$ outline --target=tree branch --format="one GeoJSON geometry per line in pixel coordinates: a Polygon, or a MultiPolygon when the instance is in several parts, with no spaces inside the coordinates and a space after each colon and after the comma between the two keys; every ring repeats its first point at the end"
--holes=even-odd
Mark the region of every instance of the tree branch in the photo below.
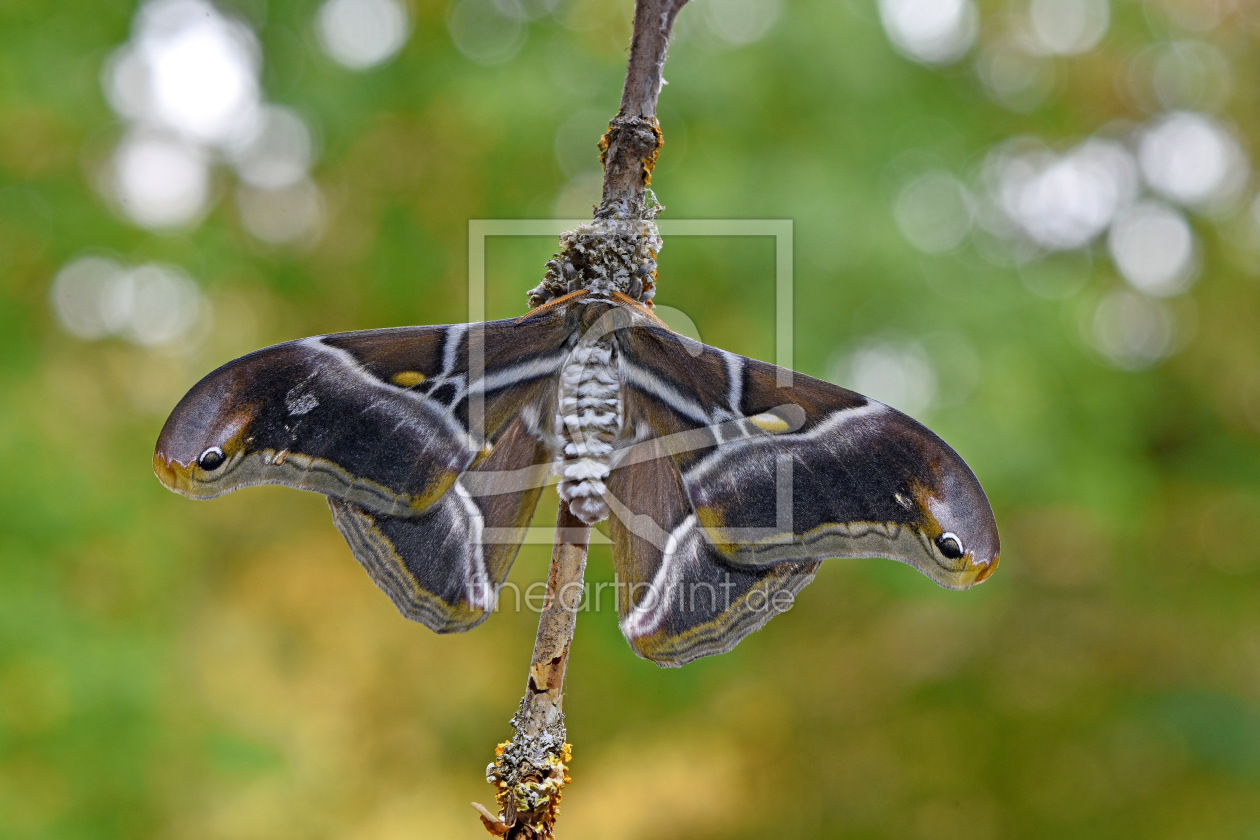
{"type": "Polygon", "coordinates": [[[627,71],[619,113],[610,123],[609,130],[601,140],[604,168],[603,196],[596,218],[641,218],[644,210],[644,193],[663,140],[656,117],[657,102],[663,82],[663,70],[669,38],[678,12],[688,0],[637,0],[627,71]]]}
{"type": "Polygon", "coordinates": [[[516,735],[496,749],[496,760],[487,769],[487,781],[495,786],[499,815],[490,814],[484,807],[474,804],[489,832],[515,840],[550,839],[564,785],[569,781],[566,769],[571,754],[565,736],[562,694],[564,675],[578,608],[583,598],[583,582],[590,528],[571,513],[568,503],[561,500],[557,518],[556,535],[543,608],[541,614],[525,693],[516,715],[510,720],[516,735]]]}
{"type": "MultiPolygon", "coordinates": [[[[551,839],[571,755],[564,726],[563,680],[578,607],[581,603],[590,527],[573,515],[566,501],[561,500],[543,610],[540,618],[525,695],[512,722],[514,738],[497,746],[495,761],[487,769],[487,781],[495,786],[499,814],[473,803],[489,832],[513,840],[551,839]]],[[[656,209],[645,206],[645,193],[662,140],[656,114],[666,50],[676,15],[687,0],[636,0],[633,34],[620,110],[599,142],[604,170],[603,199],[595,214],[596,220],[645,220],[627,237],[624,222],[604,222],[614,233],[588,236],[589,260],[615,266],[627,261],[623,240],[634,240],[633,261],[639,288],[631,296],[650,303],[655,274],[654,251],[638,254],[645,247],[659,244],[654,223],[656,209]]],[[[541,285],[529,295],[534,307],[567,291],[565,261],[558,255],[541,285]]]]}

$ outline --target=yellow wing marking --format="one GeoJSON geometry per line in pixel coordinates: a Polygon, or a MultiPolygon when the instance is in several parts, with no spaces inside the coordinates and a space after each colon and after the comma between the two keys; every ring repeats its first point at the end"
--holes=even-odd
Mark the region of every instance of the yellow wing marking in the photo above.
{"type": "Polygon", "coordinates": [[[407,370],[396,373],[391,377],[391,381],[399,387],[410,388],[422,383],[427,379],[426,375],[417,371],[407,370]]]}

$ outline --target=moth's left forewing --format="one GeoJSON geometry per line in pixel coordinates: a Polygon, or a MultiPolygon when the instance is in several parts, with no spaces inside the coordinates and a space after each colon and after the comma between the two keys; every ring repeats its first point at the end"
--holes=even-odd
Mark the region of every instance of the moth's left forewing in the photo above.
{"type": "Polygon", "coordinates": [[[557,375],[569,336],[559,312],[524,319],[480,324],[403,328],[328,335],[278,345],[242,357],[209,374],[182,399],[161,431],[153,461],[158,477],[173,490],[198,498],[208,498],[255,484],[279,484],[326,494],[336,523],[355,556],[404,614],[440,632],[466,629],[485,617],[514,557],[546,477],[550,456],[542,439],[545,407],[554,402],[557,375]],[[204,452],[217,453],[206,466],[204,452]]]}
{"type": "Polygon", "coordinates": [[[898,411],[838,386],[700,344],[642,324],[627,333],[622,343],[628,369],[629,411],[665,440],[684,443],[669,447],[705,537],[731,562],[752,567],[836,557],[884,557],[912,564],[942,586],[962,589],[988,577],[998,560],[998,537],[991,509],[975,476],[959,456],[933,433],[898,411]]]}
{"type": "Polygon", "coordinates": [[[482,324],[400,328],[336,334],[293,341],[248,354],[212,372],[188,392],[168,418],[157,443],[153,465],[160,479],[175,491],[197,498],[209,498],[253,484],[280,484],[337,497],[385,515],[407,516],[422,512],[449,491],[456,478],[478,458],[482,447],[523,406],[543,404],[561,363],[566,335],[559,317],[482,324]],[[199,468],[199,457],[213,449],[224,458],[210,470],[199,468]]]}

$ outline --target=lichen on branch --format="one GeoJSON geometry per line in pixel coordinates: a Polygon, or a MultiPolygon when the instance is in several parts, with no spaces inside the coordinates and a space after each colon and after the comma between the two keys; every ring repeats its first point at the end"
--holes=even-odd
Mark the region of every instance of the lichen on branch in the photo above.
{"type": "Polygon", "coordinates": [[[560,252],[547,262],[547,270],[541,283],[529,292],[528,301],[531,307],[540,306],[560,296],[583,289],[605,298],[617,291],[633,300],[649,303],[655,295],[656,259],[662,243],[655,220],[659,206],[646,207],[640,218],[597,218],[560,235],[560,252]]]}

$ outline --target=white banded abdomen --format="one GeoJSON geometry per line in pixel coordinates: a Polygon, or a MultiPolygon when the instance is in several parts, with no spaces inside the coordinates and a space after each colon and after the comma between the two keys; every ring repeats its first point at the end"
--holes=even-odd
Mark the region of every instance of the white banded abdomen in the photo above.
{"type": "Polygon", "coordinates": [[[561,371],[559,396],[555,426],[558,436],[557,470],[561,479],[557,488],[561,498],[568,502],[574,515],[589,525],[608,517],[609,509],[604,497],[606,480],[609,474],[616,441],[621,432],[623,422],[619,368],[612,337],[607,335],[604,340],[582,341],[571,351],[561,371]]]}

